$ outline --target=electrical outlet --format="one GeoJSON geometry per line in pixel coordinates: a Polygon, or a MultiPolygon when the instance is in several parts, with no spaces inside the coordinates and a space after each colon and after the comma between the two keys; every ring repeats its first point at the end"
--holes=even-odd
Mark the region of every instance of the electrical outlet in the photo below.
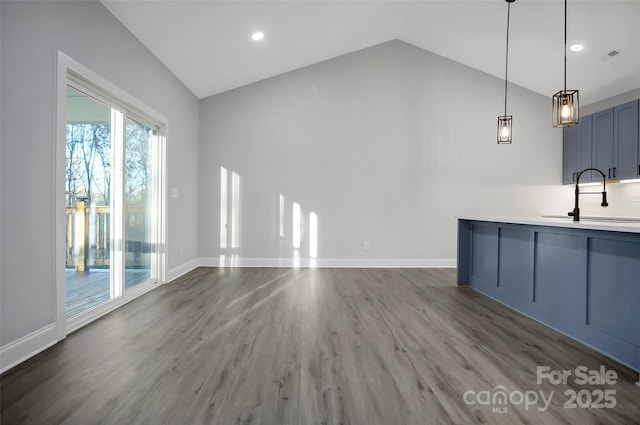
{"type": "Polygon", "coordinates": [[[183,253],[183,245],[180,245],[179,248],[179,254],[182,255],[183,253]]]}
{"type": "Polygon", "coordinates": [[[370,250],[372,246],[371,242],[369,241],[364,241],[364,249],[366,250],[370,250]]]}

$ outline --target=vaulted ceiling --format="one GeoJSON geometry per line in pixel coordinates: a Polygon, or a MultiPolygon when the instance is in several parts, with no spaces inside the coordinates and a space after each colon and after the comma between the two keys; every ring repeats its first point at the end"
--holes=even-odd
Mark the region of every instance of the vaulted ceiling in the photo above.
{"type": "MultiPolygon", "coordinates": [[[[111,13],[167,66],[197,97],[202,98],[384,42],[398,39],[503,79],[505,68],[505,50],[507,3],[503,0],[392,1],[211,1],[165,0],[123,1],[101,0],[111,13]],[[257,31],[264,32],[265,38],[257,43],[250,36],[257,31]]],[[[581,42],[585,49],[579,53],[567,52],[567,89],[580,89],[581,103],[590,103],[640,87],[640,1],[598,0],[570,0],[568,6],[568,43],[581,42]],[[613,57],[607,55],[614,50],[620,53],[613,57]]],[[[511,4],[509,67],[509,81],[549,97],[563,87],[564,2],[560,0],[518,0],[511,4]]]]}

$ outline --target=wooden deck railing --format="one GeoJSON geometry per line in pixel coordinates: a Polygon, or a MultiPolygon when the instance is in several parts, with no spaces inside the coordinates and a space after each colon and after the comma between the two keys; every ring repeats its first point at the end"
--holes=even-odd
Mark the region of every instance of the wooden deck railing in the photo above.
{"type": "Polygon", "coordinates": [[[75,203],[75,207],[66,207],[67,219],[66,256],[66,266],[75,266],[77,271],[86,271],[91,266],[110,266],[110,206],[91,206],[81,201],[75,203]]]}
{"type": "MultiPolygon", "coordinates": [[[[110,266],[111,237],[110,226],[110,218],[111,210],[109,206],[97,206],[74,200],[71,206],[67,205],[66,210],[67,221],[66,226],[66,267],[75,267],[76,271],[88,271],[91,267],[106,268],[110,266]]],[[[128,213],[130,228],[126,229],[130,237],[125,240],[124,247],[126,254],[126,268],[149,267],[149,260],[150,244],[144,241],[132,240],[130,238],[144,239],[145,208],[128,207],[128,213]]]]}

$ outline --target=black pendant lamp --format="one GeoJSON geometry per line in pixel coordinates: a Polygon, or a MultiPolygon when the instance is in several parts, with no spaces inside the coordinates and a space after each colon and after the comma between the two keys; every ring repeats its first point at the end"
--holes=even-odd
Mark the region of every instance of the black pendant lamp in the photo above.
{"type": "Polygon", "coordinates": [[[556,128],[570,127],[578,124],[579,120],[579,95],[578,90],[566,90],[566,68],[567,34],[567,0],[565,0],[564,19],[564,89],[553,95],[552,102],[552,113],[553,127],[556,128]]]}
{"type": "Polygon", "coordinates": [[[510,6],[516,0],[504,0],[508,3],[507,24],[506,47],[505,72],[505,101],[504,116],[498,116],[498,121],[497,144],[512,144],[512,116],[507,114],[507,86],[508,82],[507,78],[508,74],[508,58],[509,36],[510,6]]]}

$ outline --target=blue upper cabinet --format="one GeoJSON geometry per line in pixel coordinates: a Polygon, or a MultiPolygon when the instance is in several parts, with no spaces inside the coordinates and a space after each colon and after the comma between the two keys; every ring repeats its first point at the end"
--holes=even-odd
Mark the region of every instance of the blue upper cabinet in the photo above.
{"type": "MultiPolygon", "coordinates": [[[[592,159],[592,123],[593,115],[588,115],[581,118],[577,127],[579,127],[579,145],[578,147],[579,171],[593,166],[592,159]]],[[[589,171],[582,174],[580,181],[585,183],[588,182],[597,181],[600,176],[589,171]]]]}
{"type": "MultiPolygon", "coordinates": [[[[592,116],[588,115],[580,118],[579,125],[568,127],[563,129],[563,184],[570,184],[575,183],[577,173],[582,170],[592,166],[592,116]]],[[[592,182],[592,172],[587,172],[581,176],[581,182],[592,182]]]]}
{"type": "MultiPolygon", "coordinates": [[[[640,177],[640,101],[636,100],[582,118],[577,126],[565,129],[563,147],[563,184],[572,183],[575,179],[575,172],[591,166],[602,170],[607,176],[608,180],[634,179],[640,177]]],[[[596,173],[587,172],[583,175],[580,182],[600,181],[600,176],[596,173]]]]}
{"type": "Polygon", "coordinates": [[[593,153],[592,162],[595,168],[602,170],[607,176],[607,179],[613,179],[614,157],[614,140],[613,136],[614,122],[614,110],[611,108],[593,114],[592,124],[593,144],[593,153]]]}
{"type": "Polygon", "coordinates": [[[614,163],[613,178],[618,179],[629,179],[638,178],[640,172],[639,149],[639,101],[637,100],[614,108],[614,130],[613,134],[614,146],[614,163]]]}
{"type": "Polygon", "coordinates": [[[579,134],[577,125],[576,126],[563,128],[563,184],[569,184],[574,183],[579,166],[578,144],[579,140],[579,134]]]}

